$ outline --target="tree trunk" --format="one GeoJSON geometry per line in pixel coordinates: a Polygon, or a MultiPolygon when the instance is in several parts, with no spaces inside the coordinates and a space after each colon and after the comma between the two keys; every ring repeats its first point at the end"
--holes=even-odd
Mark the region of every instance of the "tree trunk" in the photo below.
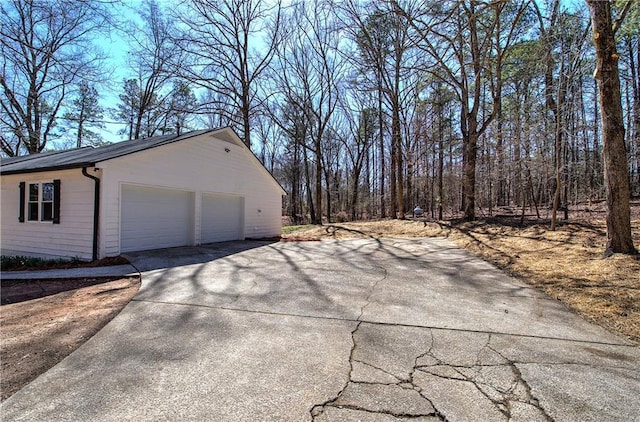
{"type": "Polygon", "coordinates": [[[309,211],[310,216],[311,224],[321,224],[321,222],[317,222],[312,189],[311,188],[311,178],[309,166],[309,161],[307,148],[302,147],[305,169],[305,186],[307,193],[306,197],[307,199],[309,211]]]}
{"type": "Polygon", "coordinates": [[[438,220],[443,220],[443,203],[444,199],[443,186],[444,154],[443,155],[444,148],[444,139],[443,141],[444,134],[442,120],[444,119],[441,111],[438,121],[438,133],[439,131],[438,140],[438,196],[437,200],[438,216],[438,220]]]}
{"type": "Polygon", "coordinates": [[[358,195],[358,190],[359,170],[354,169],[352,190],[351,195],[351,217],[352,221],[356,221],[357,217],[358,195]]]}
{"type": "Polygon", "coordinates": [[[379,74],[378,79],[378,119],[379,131],[380,165],[380,217],[385,219],[386,215],[385,190],[385,174],[386,170],[385,159],[384,136],[384,120],[382,98],[383,95],[381,82],[381,77],[379,74]]]}
{"type": "MultiPolygon", "coordinates": [[[[638,80],[638,66],[640,66],[640,41],[636,41],[635,50],[636,58],[634,58],[634,46],[631,38],[629,37],[627,42],[629,58],[629,67],[631,75],[631,83],[633,99],[633,113],[632,135],[631,139],[635,141],[635,151],[636,173],[635,184],[631,184],[637,188],[640,188],[640,86],[640,82],[638,80]]],[[[635,192],[631,192],[632,195],[640,193],[640,189],[635,189],[635,192]]],[[[640,35],[635,37],[640,39],[640,35]]]]}
{"type": "Polygon", "coordinates": [[[84,104],[84,99],[83,99],[80,111],[78,112],[80,113],[78,119],[77,140],[76,147],[81,149],[82,143],[83,124],[84,122],[84,113],[85,109],[84,104]]]}
{"type": "Polygon", "coordinates": [[[242,108],[241,112],[242,112],[244,138],[243,141],[246,146],[249,150],[252,150],[251,141],[251,121],[250,117],[251,113],[250,87],[246,77],[242,77],[242,108]]]}
{"type": "MultiPolygon", "coordinates": [[[[555,159],[556,173],[555,181],[556,183],[553,200],[553,205],[551,225],[551,230],[555,232],[557,224],[557,213],[559,206],[562,183],[561,175],[562,169],[562,122],[561,118],[562,100],[563,95],[559,94],[558,96],[557,111],[555,114],[555,159]]],[[[560,82],[560,86],[562,87],[562,82],[560,82]]]]}
{"type": "Polygon", "coordinates": [[[298,207],[300,195],[300,179],[299,144],[296,139],[293,146],[293,156],[291,184],[291,192],[289,200],[290,202],[290,214],[294,224],[301,224],[300,216],[301,212],[300,206],[298,207]]]}
{"type": "Polygon", "coordinates": [[[390,175],[389,179],[390,187],[390,215],[392,219],[396,219],[398,217],[397,210],[397,200],[396,202],[397,194],[396,190],[397,184],[397,179],[396,175],[397,165],[397,159],[396,144],[392,129],[392,135],[390,156],[391,160],[390,167],[390,175]]]}
{"type": "Polygon", "coordinates": [[[615,253],[636,254],[631,235],[630,212],[630,189],[628,175],[628,164],[624,141],[624,127],[621,100],[621,94],[618,70],[618,57],[612,24],[610,3],[606,1],[587,0],[592,20],[593,36],[597,59],[595,77],[598,82],[602,126],[604,167],[605,181],[607,192],[607,241],[605,257],[615,253]]]}
{"type": "Polygon", "coordinates": [[[327,223],[332,223],[331,211],[332,207],[331,188],[331,182],[330,171],[325,171],[325,180],[327,188],[326,193],[326,205],[327,223]]]}
{"type": "Polygon", "coordinates": [[[464,218],[468,221],[475,221],[475,187],[476,171],[477,149],[477,144],[479,135],[477,131],[475,119],[469,119],[468,122],[469,127],[468,138],[463,146],[463,182],[462,180],[463,194],[464,218]]]}
{"type": "Polygon", "coordinates": [[[316,214],[314,220],[314,224],[322,224],[322,175],[321,146],[319,140],[315,146],[316,161],[315,176],[315,208],[316,214]]]}
{"type": "Polygon", "coordinates": [[[497,199],[496,204],[499,206],[509,205],[508,201],[507,201],[505,173],[505,158],[503,136],[503,121],[501,100],[501,96],[497,96],[495,100],[497,101],[496,140],[497,170],[497,199]]]}
{"type": "Polygon", "coordinates": [[[396,186],[395,189],[395,208],[392,213],[392,217],[403,219],[405,218],[404,196],[404,186],[403,167],[402,151],[401,128],[399,104],[393,104],[392,123],[392,136],[393,152],[394,156],[392,165],[395,165],[393,180],[396,186]]]}

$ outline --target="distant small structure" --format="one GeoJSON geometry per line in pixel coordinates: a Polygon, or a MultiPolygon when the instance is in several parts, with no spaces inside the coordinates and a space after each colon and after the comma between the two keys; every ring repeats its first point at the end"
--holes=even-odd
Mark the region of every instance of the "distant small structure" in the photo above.
{"type": "Polygon", "coordinates": [[[413,216],[416,217],[421,217],[425,211],[418,205],[417,204],[413,210],[413,216]]]}

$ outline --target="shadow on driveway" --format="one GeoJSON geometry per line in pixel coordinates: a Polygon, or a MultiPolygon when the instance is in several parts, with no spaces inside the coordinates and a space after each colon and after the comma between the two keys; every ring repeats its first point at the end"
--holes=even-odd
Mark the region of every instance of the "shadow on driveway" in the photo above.
{"type": "Polygon", "coordinates": [[[214,243],[190,247],[184,247],[168,248],[135,252],[130,252],[122,255],[140,272],[144,272],[175,267],[197,264],[203,264],[214,260],[245,251],[265,246],[274,243],[278,241],[267,241],[247,240],[245,241],[233,241],[214,243]]]}

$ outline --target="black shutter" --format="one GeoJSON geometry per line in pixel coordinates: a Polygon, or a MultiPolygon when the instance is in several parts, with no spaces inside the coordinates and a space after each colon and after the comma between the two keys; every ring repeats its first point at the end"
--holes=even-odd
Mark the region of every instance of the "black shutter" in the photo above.
{"type": "Polygon", "coordinates": [[[26,186],[25,182],[20,182],[19,185],[19,222],[23,223],[25,220],[25,210],[26,190],[26,186]]]}
{"type": "Polygon", "coordinates": [[[60,224],[60,197],[61,199],[60,190],[61,183],[60,179],[55,179],[53,182],[54,186],[53,199],[53,224],[60,224]]]}

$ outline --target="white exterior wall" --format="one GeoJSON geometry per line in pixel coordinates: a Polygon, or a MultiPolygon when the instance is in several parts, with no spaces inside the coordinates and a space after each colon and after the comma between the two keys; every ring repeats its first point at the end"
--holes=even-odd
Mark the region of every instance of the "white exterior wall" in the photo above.
{"type": "Polygon", "coordinates": [[[1,176],[1,246],[3,255],[16,255],[92,259],[94,181],[82,175],[81,169],[61,171],[8,175],[1,176]],[[60,224],[49,222],[38,222],[28,221],[26,214],[24,223],[18,222],[19,210],[19,182],[25,182],[27,189],[26,196],[28,197],[28,183],[50,182],[56,179],[61,179],[60,224]]]}
{"type": "Polygon", "coordinates": [[[203,193],[220,193],[242,196],[244,200],[244,238],[257,238],[277,236],[281,231],[282,190],[256,159],[244,146],[219,139],[214,139],[213,134],[204,134],[199,136],[181,141],[98,163],[97,167],[102,169],[102,174],[100,242],[99,253],[101,257],[118,255],[120,242],[121,184],[133,184],[186,190],[194,193],[194,244],[200,244],[201,220],[201,198],[203,193]]]}
{"type": "Polygon", "coordinates": [[[240,237],[244,237],[244,197],[241,196],[203,193],[202,192],[201,203],[200,244],[204,243],[238,239],[240,237]]]}

